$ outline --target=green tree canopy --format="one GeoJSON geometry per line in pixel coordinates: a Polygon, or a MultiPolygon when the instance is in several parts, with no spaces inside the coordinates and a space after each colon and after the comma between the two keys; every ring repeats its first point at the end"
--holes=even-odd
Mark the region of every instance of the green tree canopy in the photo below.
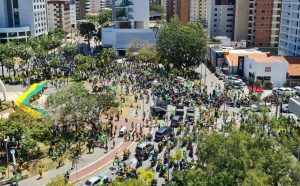
{"type": "Polygon", "coordinates": [[[60,125],[74,124],[77,129],[79,125],[83,126],[88,125],[93,126],[91,127],[96,128],[96,122],[98,121],[100,113],[108,110],[109,108],[118,106],[118,104],[115,100],[114,95],[108,92],[99,94],[90,94],[81,83],[75,83],[65,88],[50,96],[47,101],[50,114],[57,124],[60,125]]]}
{"type": "Polygon", "coordinates": [[[144,62],[156,63],[158,60],[158,56],[156,48],[152,47],[153,48],[143,48],[138,51],[138,59],[144,62]]]}
{"type": "Polygon", "coordinates": [[[300,183],[297,175],[299,175],[299,166],[294,166],[292,161],[291,154],[285,147],[278,147],[278,149],[274,149],[275,144],[273,140],[268,137],[262,130],[256,132],[256,134],[251,134],[244,131],[235,130],[225,135],[216,132],[210,133],[204,132],[200,135],[196,152],[200,167],[196,170],[189,170],[181,172],[177,171],[174,173],[173,182],[174,185],[252,185],[277,185],[281,183],[293,183],[293,185],[299,185],[300,183]]]}
{"type": "Polygon", "coordinates": [[[161,25],[157,39],[157,50],[161,61],[166,64],[171,64],[178,69],[186,67],[187,68],[197,66],[204,61],[207,50],[207,40],[208,42],[207,36],[201,24],[193,22],[186,25],[181,24],[177,17],[168,22],[165,22],[161,25]]]}
{"type": "Polygon", "coordinates": [[[93,23],[89,22],[82,22],[78,24],[78,28],[81,36],[85,37],[87,40],[89,45],[90,45],[90,41],[95,31],[96,31],[95,26],[93,23]]]}

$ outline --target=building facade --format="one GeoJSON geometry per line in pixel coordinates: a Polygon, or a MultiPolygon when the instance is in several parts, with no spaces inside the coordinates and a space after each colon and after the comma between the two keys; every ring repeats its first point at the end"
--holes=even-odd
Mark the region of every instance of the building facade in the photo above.
{"type": "Polygon", "coordinates": [[[205,28],[207,25],[207,4],[209,0],[190,0],[190,21],[196,21],[202,23],[205,28]]]}
{"type": "Polygon", "coordinates": [[[98,13],[101,9],[101,0],[90,0],[90,13],[98,13]]]}
{"type": "Polygon", "coordinates": [[[282,13],[280,29],[280,34],[279,51],[279,55],[286,56],[300,56],[300,1],[284,0],[282,0],[282,13]]]}
{"type": "Polygon", "coordinates": [[[76,0],[76,19],[78,20],[85,19],[86,15],[91,12],[91,0],[76,0]]]}
{"type": "Polygon", "coordinates": [[[26,39],[31,36],[37,36],[46,34],[48,32],[47,15],[47,5],[46,0],[0,0],[0,40],[21,39],[26,39]]]}
{"type": "Polygon", "coordinates": [[[166,12],[167,20],[170,20],[172,17],[177,16],[181,22],[185,24],[189,22],[190,20],[190,6],[191,1],[189,0],[167,0],[166,3],[166,12]]]}
{"type": "Polygon", "coordinates": [[[102,28],[102,47],[111,47],[117,50],[125,50],[131,42],[135,40],[142,41],[148,41],[154,45],[156,41],[155,37],[155,33],[153,29],[149,28],[149,21],[150,9],[148,0],[113,0],[112,7],[114,26],[102,28]]]}
{"type": "Polygon", "coordinates": [[[248,80],[250,79],[254,79],[254,82],[260,81],[263,87],[281,87],[285,85],[287,78],[288,67],[288,63],[283,59],[279,57],[275,56],[273,57],[269,57],[253,58],[245,57],[244,62],[244,78],[248,80]]]}
{"type": "Polygon", "coordinates": [[[234,18],[235,0],[210,0],[207,5],[207,12],[208,12],[207,16],[208,28],[207,28],[209,35],[213,37],[218,36],[226,36],[232,39],[233,38],[234,28],[234,18]]]}
{"type": "Polygon", "coordinates": [[[281,14],[281,0],[250,0],[249,3],[248,29],[248,36],[247,40],[248,46],[267,47],[278,47],[279,39],[280,16],[281,14]]]}
{"type": "Polygon", "coordinates": [[[233,36],[234,41],[238,41],[247,40],[248,36],[248,27],[249,9],[249,0],[236,0],[235,6],[235,10],[234,27],[234,38],[233,36]]]}
{"type": "Polygon", "coordinates": [[[70,33],[72,28],[71,18],[71,14],[70,7],[71,1],[69,0],[48,0],[48,26],[49,30],[60,29],[64,30],[66,32],[70,33]]]}
{"type": "Polygon", "coordinates": [[[70,7],[70,15],[72,28],[76,28],[77,23],[76,22],[77,18],[76,20],[76,2],[75,0],[71,0],[70,7]]]}

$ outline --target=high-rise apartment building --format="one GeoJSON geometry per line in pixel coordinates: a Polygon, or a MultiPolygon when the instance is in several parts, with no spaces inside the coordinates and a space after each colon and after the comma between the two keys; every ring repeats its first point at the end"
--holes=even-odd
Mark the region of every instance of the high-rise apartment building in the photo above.
{"type": "Polygon", "coordinates": [[[278,47],[279,39],[280,16],[281,14],[281,0],[249,0],[248,24],[248,35],[247,42],[248,46],[269,47],[278,47]]]}
{"type": "Polygon", "coordinates": [[[190,0],[167,0],[166,3],[166,12],[167,20],[170,20],[172,16],[177,16],[182,23],[188,23],[190,20],[190,0]]]}
{"type": "Polygon", "coordinates": [[[100,0],[100,10],[107,8],[112,8],[112,0],[100,0]]]}
{"type": "Polygon", "coordinates": [[[213,37],[216,36],[226,36],[230,38],[233,38],[234,28],[234,18],[235,0],[209,0],[207,6],[207,13],[208,11],[207,18],[208,28],[207,28],[209,35],[213,37]]]}
{"type": "Polygon", "coordinates": [[[0,0],[0,40],[21,39],[26,39],[31,36],[37,36],[45,34],[48,32],[47,19],[47,7],[46,0],[0,0]]]}
{"type": "Polygon", "coordinates": [[[280,31],[279,51],[279,55],[286,56],[300,56],[300,1],[298,0],[282,0],[282,9],[280,31]]]}
{"type": "Polygon", "coordinates": [[[251,0],[236,0],[235,9],[234,28],[234,35],[233,40],[236,41],[247,40],[248,36],[248,27],[249,9],[249,1],[251,0]]]}
{"type": "Polygon", "coordinates": [[[71,0],[70,8],[70,12],[71,24],[73,28],[76,28],[76,1],[75,0],[71,0]]]}
{"type": "Polygon", "coordinates": [[[90,12],[93,13],[98,13],[101,9],[101,0],[90,0],[90,12]]]}
{"type": "Polygon", "coordinates": [[[72,27],[71,20],[71,16],[70,7],[71,1],[69,0],[48,0],[48,26],[49,30],[60,29],[64,30],[66,32],[71,32],[72,27]]]}
{"type": "Polygon", "coordinates": [[[200,16],[199,13],[199,7],[200,9],[199,5],[199,1],[201,0],[190,0],[190,10],[189,12],[190,16],[190,20],[193,21],[199,21],[200,18],[198,17],[200,16]]]}
{"type": "Polygon", "coordinates": [[[112,6],[112,0],[89,0],[91,1],[90,5],[91,9],[91,13],[98,13],[103,9],[107,8],[111,8],[112,6]]]}
{"type": "Polygon", "coordinates": [[[77,20],[83,19],[85,18],[87,14],[91,12],[91,3],[90,1],[92,0],[76,0],[76,16],[77,20]]]}
{"type": "Polygon", "coordinates": [[[190,21],[196,21],[201,23],[205,26],[207,26],[207,4],[209,0],[190,0],[190,6],[189,10],[190,14],[190,21]]]}

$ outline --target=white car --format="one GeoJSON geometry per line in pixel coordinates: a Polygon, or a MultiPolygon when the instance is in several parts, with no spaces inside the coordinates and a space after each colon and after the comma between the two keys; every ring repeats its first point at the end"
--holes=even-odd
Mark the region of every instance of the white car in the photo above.
{"type": "Polygon", "coordinates": [[[296,94],[300,96],[300,86],[297,86],[293,88],[295,90],[296,94]]]}
{"type": "Polygon", "coordinates": [[[127,131],[127,127],[122,127],[119,132],[119,137],[123,137],[126,133],[127,131]]]}
{"type": "Polygon", "coordinates": [[[287,87],[286,90],[292,95],[296,95],[296,91],[294,89],[287,87]]]}
{"type": "Polygon", "coordinates": [[[286,93],[288,90],[284,87],[282,87],[277,90],[278,95],[282,95],[286,93]]]}
{"type": "Polygon", "coordinates": [[[103,178],[99,176],[93,176],[91,177],[83,183],[83,186],[95,186],[100,185],[100,183],[103,178]]]}

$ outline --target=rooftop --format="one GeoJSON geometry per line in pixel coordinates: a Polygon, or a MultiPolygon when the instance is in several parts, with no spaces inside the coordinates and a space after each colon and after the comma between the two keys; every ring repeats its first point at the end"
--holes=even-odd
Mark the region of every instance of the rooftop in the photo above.
{"type": "Polygon", "coordinates": [[[280,57],[277,57],[273,56],[271,57],[266,57],[254,58],[254,61],[260,63],[279,63],[283,62],[286,63],[286,60],[280,57]]]}
{"type": "MultiPolygon", "coordinates": [[[[262,58],[267,58],[267,55],[268,54],[264,53],[257,51],[254,53],[252,53],[248,51],[245,53],[240,52],[242,53],[231,53],[231,50],[229,54],[229,55],[226,56],[226,58],[230,66],[238,66],[238,57],[241,56],[246,56],[251,59],[262,58]]],[[[239,50],[242,51],[244,50],[239,50]]]]}
{"type": "Polygon", "coordinates": [[[291,76],[300,77],[300,57],[280,57],[278,58],[284,59],[289,63],[288,68],[288,75],[291,76]]]}

